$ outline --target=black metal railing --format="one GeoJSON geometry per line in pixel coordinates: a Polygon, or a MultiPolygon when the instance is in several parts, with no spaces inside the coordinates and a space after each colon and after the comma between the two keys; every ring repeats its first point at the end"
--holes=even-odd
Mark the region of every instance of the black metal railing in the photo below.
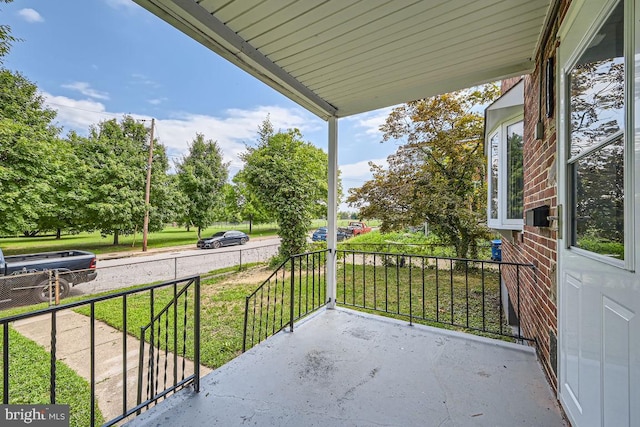
{"type": "Polygon", "coordinates": [[[326,305],[326,268],[327,250],[322,250],[293,256],[284,262],[271,274],[267,280],[250,295],[246,297],[243,342],[243,352],[289,326],[293,332],[294,322],[326,305]]]}
{"type": "MultiPolygon", "coordinates": [[[[379,243],[355,243],[348,240],[338,243],[338,249],[347,250],[352,250],[366,252],[376,252],[394,254],[409,254],[437,257],[455,257],[456,253],[454,246],[441,243],[405,243],[388,241],[379,243]]],[[[491,245],[483,243],[478,244],[474,243],[469,246],[469,253],[471,258],[484,259],[489,259],[491,256],[491,245]]]]}
{"type": "Polygon", "coordinates": [[[337,304],[367,311],[384,313],[393,317],[407,318],[411,325],[415,322],[439,324],[487,334],[510,337],[520,340],[533,340],[523,335],[521,325],[521,295],[520,288],[521,272],[526,270],[528,274],[536,274],[533,265],[490,261],[380,252],[368,252],[349,250],[337,250],[337,304]],[[506,275],[516,280],[510,283],[509,302],[516,314],[516,324],[509,324],[502,305],[504,291],[500,278],[506,275]]]}
{"type": "MultiPolygon", "coordinates": [[[[88,321],[74,330],[74,340],[81,340],[88,335],[88,354],[80,356],[89,386],[90,413],[86,424],[94,426],[100,418],[97,414],[98,409],[106,421],[103,425],[109,426],[120,422],[148,407],[169,394],[190,385],[199,391],[200,333],[200,276],[192,276],[163,283],[148,286],[11,316],[0,319],[2,338],[2,404],[20,403],[13,397],[10,385],[10,375],[14,358],[25,357],[20,350],[11,345],[10,334],[20,321],[36,322],[41,318],[47,324],[50,359],[50,368],[48,378],[38,379],[48,382],[48,402],[29,402],[33,403],[68,404],[58,398],[60,361],[58,355],[65,350],[58,345],[59,335],[58,330],[70,310],[86,315],[88,321]],[[117,380],[122,390],[121,405],[110,413],[98,405],[96,388],[98,384],[97,373],[106,366],[98,349],[105,342],[96,342],[96,328],[102,326],[98,319],[104,319],[121,331],[112,336],[111,346],[121,346],[121,378],[117,380]],[[139,369],[129,369],[127,356],[136,340],[140,340],[139,369]],[[144,400],[141,392],[136,396],[127,389],[147,390],[144,400]],[[190,369],[186,365],[186,358],[192,359],[190,369]]],[[[74,407],[70,406],[71,418],[74,417],[74,407]]]]}
{"type": "MultiPolygon", "coordinates": [[[[200,332],[200,294],[199,277],[194,279],[197,283],[193,290],[194,352],[193,375],[185,377],[186,373],[186,362],[188,335],[189,292],[190,286],[184,286],[178,291],[177,286],[173,285],[173,297],[146,325],[141,327],[139,336],[140,344],[138,370],[138,376],[137,405],[139,414],[142,407],[151,404],[175,389],[193,380],[195,392],[199,392],[200,332]]],[[[154,289],[150,289],[150,313],[154,313],[154,289]]]]}

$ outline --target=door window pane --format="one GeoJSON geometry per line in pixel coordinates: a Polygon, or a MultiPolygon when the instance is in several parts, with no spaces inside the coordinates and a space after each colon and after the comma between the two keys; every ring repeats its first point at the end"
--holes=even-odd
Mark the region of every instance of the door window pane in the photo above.
{"type": "Polygon", "coordinates": [[[507,215],[507,219],[523,219],[523,121],[507,126],[507,215]]]}
{"type": "Polygon", "coordinates": [[[617,5],[569,74],[571,95],[570,114],[571,145],[570,149],[572,158],[587,149],[624,128],[624,50],[623,1],[617,5]]]}
{"type": "Polygon", "coordinates": [[[625,115],[624,94],[625,81],[624,58],[624,31],[623,2],[620,1],[602,26],[570,72],[570,143],[571,159],[569,169],[572,180],[573,205],[571,222],[572,244],[576,247],[617,259],[624,260],[624,119],[625,115]]]}
{"type": "Polygon", "coordinates": [[[624,139],[620,138],[614,142],[583,157],[573,165],[575,186],[574,241],[574,246],[603,255],[618,259],[624,259],[624,169],[623,165],[624,139]]]}

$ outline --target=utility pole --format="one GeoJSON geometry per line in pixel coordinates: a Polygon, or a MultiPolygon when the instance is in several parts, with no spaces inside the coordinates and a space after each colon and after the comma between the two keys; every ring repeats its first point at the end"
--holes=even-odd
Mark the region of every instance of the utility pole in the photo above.
{"type": "Polygon", "coordinates": [[[146,181],[145,202],[145,213],[143,227],[143,243],[142,250],[143,252],[147,251],[148,228],[149,222],[149,208],[150,200],[151,178],[151,174],[153,155],[154,126],[155,120],[156,119],[152,118],[151,121],[150,137],[149,152],[146,181]]]}

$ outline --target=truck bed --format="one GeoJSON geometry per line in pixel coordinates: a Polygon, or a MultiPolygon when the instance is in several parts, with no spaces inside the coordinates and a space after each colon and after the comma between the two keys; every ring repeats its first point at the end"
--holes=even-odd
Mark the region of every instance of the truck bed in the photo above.
{"type": "Polygon", "coordinates": [[[69,250],[65,251],[59,251],[20,255],[8,256],[4,256],[5,268],[5,275],[10,275],[26,271],[29,272],[33,271],[52,270],[84,270],[89,268],[92,260],[95,256],[93,253],[77,250],[69,250]]]}
{"type": "Polygon", "coordinates": [[[40,253],[19,255],[9,256],[5,256],[5,262],[9,263],[16,262],[32,262],[37,260],[41,260],[53,258],[58,258],[73,257],[81,255],[92,255],[91,253],[83,251],[75,250],[67,250],[65,251],[60,251],[44,252],[40,253]]]}

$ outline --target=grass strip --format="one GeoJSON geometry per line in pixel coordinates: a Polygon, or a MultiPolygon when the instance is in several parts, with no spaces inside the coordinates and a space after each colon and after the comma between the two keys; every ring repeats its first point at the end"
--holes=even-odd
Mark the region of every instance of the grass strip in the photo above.
{"type": "MultiPolygon", "coordinates": [[[[41,346],[31,340],[26,338],[10,327],[9,332],[9,352],[10,356],[9,381],[9,404],[50,404],[50,354],[41,346]]],[[[90,384],[61,361],[56,361],[56,403],[69,405],[70,411],[70,427],[85,427],[90,425],[90,384]]],[[[96,401],[95,406],[96,424],[100,426],[104,421],[96,401]]],[[[2,378],[3,362],[0,357],[0,378],[2,378]]],[[[3,392],[0,388],[0,400],[4,398],[3,392]]],[[[4,332],[0,330],[0,343],[4,332]]]]}

